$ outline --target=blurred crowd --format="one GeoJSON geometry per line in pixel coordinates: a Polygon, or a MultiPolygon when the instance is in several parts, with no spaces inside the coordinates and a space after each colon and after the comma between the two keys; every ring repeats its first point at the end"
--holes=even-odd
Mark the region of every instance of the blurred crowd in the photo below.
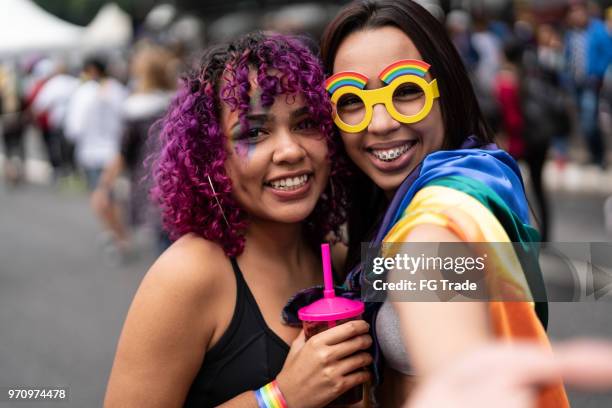
{"type": "Polygon", "coordinates": [[[125,75],[121,75],[120,66],[103,55],[87,56],[76,70],[69,70],[64,62],[55,58],[37,56],[17,64],[3,66],[0,74],[2,94],[1,100],[4,147],[4,177],[7,185],[15,187],[25,182],[26,136],[28,128],[34,127],[41,138],[51,170],[51,182],[59,188],[86,189],[90,194],[91,208],[103,227],[105,245],[121,258],[130,252],[130,229],[146,223],[159,232],[160,251],[166,247],[167,240],[161,230],[154,210],[148,205],[147,180],[143,165],[147,157],[146,143],[153,123],[162,116],[171,100],[176,84],[179,58],[173,50],[149,41],[141,41],[133,46],[129,53],[129,65],[125,75]]]}
{"type": "Polygon", "coordinates": [[[539,22],[537,16],[527,9],[518,14],[513,26],[499,21],[492,21],[477,13],[472,15],[460,10],[453,11],[447,16],[446,23],[455,44],[470,72],[483,109],[490,125],[496,131],[498,141],[513,156],[527,165],[537,206],[543,241],[548,240],[549,226],[548,202],[543,181],[544,163],[551,155],[555,162],[557,170],[561,172],[570,158],[569,149],[571,137],[581,138],[589,156],[580,164],[594,164],[603,170],[607,167],[606,158],[605,134],[610,132],[610,115],[612,103],[612,8],[603,10],[594,3],[577,2],[568,5],[563,20],[539,22]]]}
{"type": "MultiPolygon", "coordinates": [[[[86,56],[77,64],[54,57],[39,55],[0,62],[0,107],[4,157],[2,172],[7,185],[16,186],[24,182],[26,157],[25,138],[27,129],[36,128],[43,142],[53,184],[60,186],[86,187],[90,194],[92,209],[106,232],[108,245],[121,255],[130,252],[130,235],[135,226],[146,224],[155,228],[160,251],[169,243],[159,225],[158,217],[148,204],[145,170],[148,143],[155,131],[151,126],[164,112],[172,97],[181,69],[191,55],[201,51],[202,41],[173,42],[171,46],[163,32],[155,36],[141,35],[120,57],[107,55],[86,56]]],[[[443,20],[470,74],[488,122],[498,135],[498,142],[510,153],[528,166],[543,240],[548,240],[549,223],[548,204],[542,177],[545,161],[553,158],[557,170],[562,171],[568,161],[576,160],[605,169],[607,165],[605,140],[609,139],[612,119],[612,8],[603,9],[594,3],[577,2],[568,4],[562,18],[544,19],[529,8],[517,10],[512,22],[493,19],[481,10],[454,9],[444,16],[439,8],[431,11],[443,20]],[[583,146],[588,155],[578,159],[569,148],[574,145],[583,146]]],[[[300,31],[300,27],[284,17],[268,28],[283,31],[300,31]]],[[[151,17],[164,27],[164,9],[151,17]]],[[[186,32],[191,26],[186,23],[181,26],[186,32]]]]}

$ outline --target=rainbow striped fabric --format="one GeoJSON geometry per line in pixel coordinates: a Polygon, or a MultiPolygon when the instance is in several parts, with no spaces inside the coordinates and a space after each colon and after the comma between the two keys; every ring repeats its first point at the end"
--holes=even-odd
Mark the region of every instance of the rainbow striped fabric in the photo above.
{"type": "Polygon", "coordinates": [[[259,389],[255,391],[255,394],[259,408],[287,408],[288,406],[277,384],[276,380],[272,381],[259,389]]]}
{"type": "MultiPolygon", "coordinates": [[[[529,223],[528,207],[519,168],[514,160],[503,150],[464,149],[460,150],[433,152],[424,160],[415,179],[403,194],[390,222],[382,226],[384,235],[383,242],[406,242],[408,235],[416,226],[426,224],[447,228],[465,242],[485,243],[488,254],[493,254],[496,285],[512,288],[523,299],[529,290],[532,294],[544,288],[538,265],[539,234],[529,223]],[[517,252],[509,246],[492,245],[499,242],[519,243],[517,252]]],[[[498,338],[511,339],[530,339],[546,347],[550,346],[544,327],[539,319],[533,302],[519,301],[515,302],[489,302],[489,308],[492,328],[498,338]]],[[[562,383],[541,388],[538,408],[561,408],[570,406],[562,383]]]]}
{"type": "Polygon", "coordinates": [[[325,86],[328,93],[332,94],[338,89],[344,86],[351,86],[355,87],[359,89],[364,89],[368,79],[365,75],[356,72],[350,71],[345,71],[336,74],[328,78],[325,82],[325,86]]]}

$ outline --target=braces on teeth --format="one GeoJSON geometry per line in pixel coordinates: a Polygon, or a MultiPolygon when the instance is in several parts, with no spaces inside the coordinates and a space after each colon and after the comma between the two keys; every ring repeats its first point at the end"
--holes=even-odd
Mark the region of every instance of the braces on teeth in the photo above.
{"type": "Polygon", "coordinates": [[[390,150],[384,151],[377,151],[373,150],[372,152],[379,160],[386,161],[392,161],[396,159],[404,153],[409,149],[411,145],[404,145],[402,147],[390,150]]]}

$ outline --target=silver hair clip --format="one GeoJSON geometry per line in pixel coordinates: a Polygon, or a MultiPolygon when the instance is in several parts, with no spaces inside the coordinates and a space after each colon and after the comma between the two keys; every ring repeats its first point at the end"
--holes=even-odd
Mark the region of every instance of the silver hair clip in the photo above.
{"type": "Polygon", "coordinates": [[[223,209],[218,198],[211,179],[209,175],[207,173],[206,177],[207,176],[208,181],[213,193],[213,196],[217,204],[220,209],[222,215],[228,227],[230,226],[223,209]]]}

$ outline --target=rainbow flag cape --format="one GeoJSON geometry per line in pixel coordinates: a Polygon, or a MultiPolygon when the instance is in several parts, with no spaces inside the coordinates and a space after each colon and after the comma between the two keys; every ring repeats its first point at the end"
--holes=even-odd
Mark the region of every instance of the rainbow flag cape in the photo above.
{"type": "MultiPolygon", "coordinates": [[[[516,243],[514,247],[507,245],[511,253],[498,254],[496,271],[503,283],[531,293],[535,299],[545,299],[544,285],[538,265],[539,232],[529,224],[529,213],[522,180],[518,166],[509,154],[499,149],[493,144],[484,145],[471,136],[459,150],[433,152],[428,155],[417,169],[410,174],[397,191],[372,242],[375,245],[386,242],[403,242],[413,228],[422,224],[433,224],[447,228],[465,242],[488,243],[516,243]]],[[[545,330],[547,319],[547,306],[545,302],[506,302],[490,302],[491,324],[497,337],[504,340],[520,339],[537,341],[545,347],[550,347],[545,330]]],[[[542,408],[570,407],[562,383],[542,389],[538,406],[542,408]]],[[[346,285],[350,290],[359,290],[370,278],[358,268],[349,273],[346,285]]],[[[380,303],[367,305],[366,313],[374,319],[380,303]]],[[[490,248],[492,252],[500,251],[500,245],[490,248]]]]}

